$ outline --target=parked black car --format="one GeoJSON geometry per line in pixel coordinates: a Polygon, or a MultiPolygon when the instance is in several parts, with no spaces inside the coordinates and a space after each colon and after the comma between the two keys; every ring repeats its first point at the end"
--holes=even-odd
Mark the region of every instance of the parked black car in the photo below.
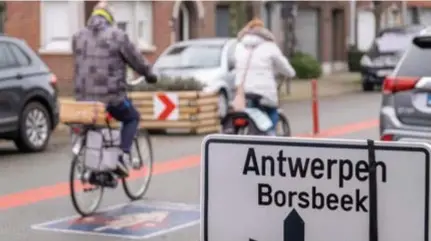
{"type": "Polygon", "coordinates": [[[384,79],[387,75],[391,74],[403,53],[405,49],[409,46],[413,37],[426,27],[425,26],[419,25],[410,25],[412,26],[394,27],[385,29],[381,31],[375,39],[370,49],[362,56],[361,63],[362,86],[364,91],[369,91],[373,90],[375,85],[382,85],[384,79]]]}
{"type": "Polygon", "coordinates": [[[57,98],[56,77],[32,49],[22,40],[15,38],[4,36],[0,36],[0,139],[13,140],[20,151],[31,152],[41,151],[45,149],[49,141],[52,131],[57,125],[59,121],[59,108],[57,98]]]}

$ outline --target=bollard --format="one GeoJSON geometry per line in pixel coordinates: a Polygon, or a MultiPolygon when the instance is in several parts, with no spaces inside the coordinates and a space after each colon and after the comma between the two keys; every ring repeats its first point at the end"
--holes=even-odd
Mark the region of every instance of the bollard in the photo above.
{"type": "Polygon", "coordinates": [[[318,80],[314,79],[311,81],[312,93],[312,109],[313,127],[313,135],[317,135],[319,132],[319,127],[318,108],[318,98],[317,81],[318,80]]]}

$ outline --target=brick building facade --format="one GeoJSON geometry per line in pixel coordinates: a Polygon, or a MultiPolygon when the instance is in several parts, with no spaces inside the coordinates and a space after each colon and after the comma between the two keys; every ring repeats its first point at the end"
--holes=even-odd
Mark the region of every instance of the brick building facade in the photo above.
{"type": "MultiPolygon", "coordinates": [[[[70,88],[72,76],[72,61],[70,47],[70,36],[80,28],[84,26],[93,6],[98,2],[92,1],[8,1],[6,7],[6,19],[3,31],[8,35],[23,39],[39,54],[60,80],[60,89],[70,88]]],[[[113,5],[117,20],[122,26],[127,28],[128,35],[137,42],[143,54],[152,62],[167,46],[174,42],[183,39],[201,37],[214,37],[214,2],[194,0],[196,1],[119,1],[113,5]]]]}
{"type": "MultiPolygon", "coordinates": [[[[205,1],[199,0],[185,1],[178,0],[174,1],[114,1],[113,5],[118,22],[138,44],[143,54],[152,61],[168,46],[173,42],[189,38],[222,36],[227,32],[229,17],[225,3],[221,1],[205,1]]],[[[84,26],[96,1],[6,1],[4,32],[8,35],[24,39],[34,50],[38,52],[61,81],[61,87],[69,87],[72,76],[72,62],[70,48],[70,36],[80,28],[84,26]]],[[[350,24],[352,15],[349,1],[298,1],[298,10],[296,21],[297,50],[313,55],[322,63],[324,74],[346,69],[347,53],[349,42],[353,31],[357,42],[363,42],[365,47],[375,37],[353,30],[350,24]]],[[[283,28],[281,12],[283,2],[275,1],[263,1],[262,8],[262,17],[277,37],[279,45],[282,46],[286,33],[283,28]]],[[[357,1],[357,11],[362,11],[361,21],[357,21],[366,31],[373,26],[362,19],[371,19],[370,12],[372,8],[372,1],[357,1]]],[[[409,8],[416,6],[422,8],[431,7],[428,1],[408,1],[409,8]]],[[[383,1],[384,8],[394,4],[400,8],[402,1],[383,1]]]]}

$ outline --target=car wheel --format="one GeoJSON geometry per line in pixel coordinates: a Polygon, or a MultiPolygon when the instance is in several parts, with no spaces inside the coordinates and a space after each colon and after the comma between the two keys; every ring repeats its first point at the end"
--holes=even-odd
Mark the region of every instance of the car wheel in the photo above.
{"type": "Polygon", "coordinates": [[[222,90],[219,94],[218,106],[219,110],[218,109],[219,116],[220,118],[224,118],[227,114],[228,110],[228,99],[226,93],[223,91],[222,90]]]}
{"type": "Polygon", "coordinates": [[[363,91],[372,91],[374,88],[374,84],[372,83],[367,82],[363,82],[362,85],[363,91]]]}
{"type": "Polygon", "coordinates": [[[43,151],[46,147],[48,143],[51,133],[51,126],[52,126],[49,113],[47,109],[41,104],[37,102],[31,102],[25,106],[20,118],[19,127],[19,131],[18,136],[15,141],[15,143],[19,150],[25,152],[34,152],[43,151]]]}

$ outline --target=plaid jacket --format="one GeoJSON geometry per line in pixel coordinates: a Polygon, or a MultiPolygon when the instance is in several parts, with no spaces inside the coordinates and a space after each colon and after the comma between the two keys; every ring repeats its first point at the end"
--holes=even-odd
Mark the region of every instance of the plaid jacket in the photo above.
{"type": "Polygon", "coordinates": [[[74,34],[72,38],[72,49],[74,57],[74,74],[75,96],[78,101],[100,101],[106,104],[117,104],[125,99],[127,87],[126,80],[126,70],[127,64],[140,75],[147,76],[150,70],[150,66],[139,51],[130,40],[127,34],[123,31],[110,25],[102,16],[92,16],[88,22],[87,27],[74,34]]]}

